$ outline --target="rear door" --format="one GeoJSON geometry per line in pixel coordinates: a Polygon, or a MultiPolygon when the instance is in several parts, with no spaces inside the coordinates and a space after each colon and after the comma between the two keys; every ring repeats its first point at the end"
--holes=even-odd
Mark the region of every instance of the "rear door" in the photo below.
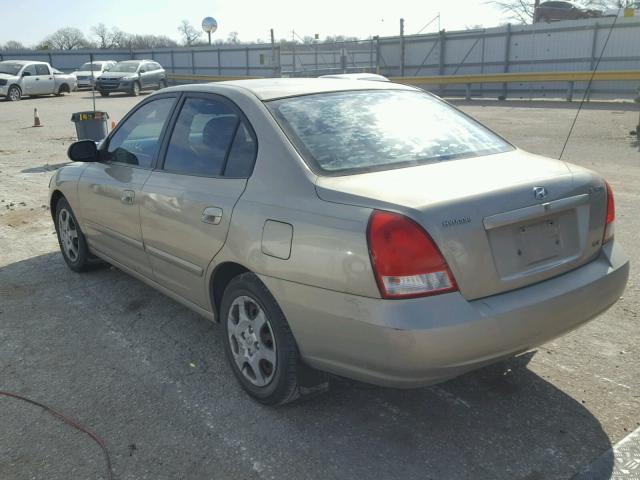
{"type": "Polygon", "coordinates": [[[50,70],[49,66],[45,64],[35,64],[36,72],[36,88],[38,88],[38,94],[50,94],[55,92],[55,81],[53,73],[50,70]]]}
{"type": "Polygon", "coordinates": [[[203,276],[213,258],[225,243],[233,209],[244,190],[253,167],[257,150],[256,137],[248,121],[237,107],[227,99],[218,95],[193,93],[183,97],[173,128],[164,145],[164,159],[162,167],[153,171],[142,189],[141,214],[142,235],[156,281],[186,299],[204,308],[208,308],[208,296],[203,276]]]}
{"type": "Polygon", "coordinates": [[[177,99],[177,94],[166,94],[153,97],[142,103],[123,120],[101,148],[99,153],[101,161],[89,164],[80,178],[78,189],[83,228],[91,247],[118,262],[148,277],[152,277],[151,269],[144,250],[140,226],[140,216],[141,188],[150,175],[160,149],[161,139],[177,99]]]}

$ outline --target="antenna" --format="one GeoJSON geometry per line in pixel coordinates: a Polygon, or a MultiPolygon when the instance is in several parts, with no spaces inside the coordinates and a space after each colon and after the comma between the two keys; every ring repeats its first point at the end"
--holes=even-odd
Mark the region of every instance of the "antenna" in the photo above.
{"type": "Polygon", "coordinates": [[[559,158],[561,160],[564,153],[577,121],[579,115],[585,101],[589,93],[596,73],[612,33],[619,17],[622,7],[620,5],[609,30],[602,49],[583,94],[582,98],[563,146],[559,158]]]}

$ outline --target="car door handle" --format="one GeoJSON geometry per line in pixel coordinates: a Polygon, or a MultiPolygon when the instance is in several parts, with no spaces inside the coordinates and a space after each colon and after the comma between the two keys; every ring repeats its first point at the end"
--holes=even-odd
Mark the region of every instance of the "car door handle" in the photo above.
{"type": "Polygon", "coordinates": [[[36,82],[37,81],[41,80],[39,78],[35,78],[36,82]]]}
{"type": "Polygon", "coordinates": [[[130,205],[134,204],[135,196],[135,195],[134,191],[128,190],[124,190],[122,193],[121,198],[121,202],[125,204],[130,205]]]}
{"type": "Polygon", "coordinates": [[[213,224],[214,225],[218,225],[222,219],[223,211],[221,208],[215,207],[207,207],[202,211],[201,221],[205,223],[213,224]]]}

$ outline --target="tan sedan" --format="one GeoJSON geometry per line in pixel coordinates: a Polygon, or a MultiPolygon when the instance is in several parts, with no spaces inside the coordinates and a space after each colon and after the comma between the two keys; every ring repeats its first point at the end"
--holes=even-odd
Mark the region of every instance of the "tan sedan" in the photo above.
{"type": "Polygon", "coordinates": [[[386,386],[413,387],[435,383],[539,345],[585,323],[617,302],[628,279],[629,263],[614,239],[614,199],[610,187],[596,173],[574,165],[525,153],[435,96],[414,88],[393,83],[320,79],[262,79],[176,87],[162,90],[139,103],[100,145],[85,140],[71,145],[68,156],[75,162],[57,171],[50,184],[51,207],[63,256],[70,268],[80,273],[98,259],[106,260],[222,326],[230,367],[246,391],[262,403],[279,404],[326,386],[326,372],[386,386]]]}

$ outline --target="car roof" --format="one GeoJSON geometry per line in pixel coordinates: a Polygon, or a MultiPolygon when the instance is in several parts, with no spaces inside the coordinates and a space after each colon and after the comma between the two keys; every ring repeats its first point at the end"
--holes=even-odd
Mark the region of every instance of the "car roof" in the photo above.
{"type": "Polygon", "coordinates": [[[346,81],[342,79],[318,78],[266,78],[264,79],[257,79],[239,80],[218,82],[214,84],[241,88],[249,91],[261,100],[266,101],[282,98],[311,94],[355,90],[372,90],[376,89],[397,90],[418,90],[414,87],[390,82],[359,80],[361,81],[346,81]]]}
{"type": "Polygon", "coordinates": [[[338,79],[359,80],[386,81],[385,82],[389,81],[389,79],[381,75],[373,73],[364,72],[362,73],[352,73],[332,74],[322,75],[317,78],[334,78],[338,79]]]}

